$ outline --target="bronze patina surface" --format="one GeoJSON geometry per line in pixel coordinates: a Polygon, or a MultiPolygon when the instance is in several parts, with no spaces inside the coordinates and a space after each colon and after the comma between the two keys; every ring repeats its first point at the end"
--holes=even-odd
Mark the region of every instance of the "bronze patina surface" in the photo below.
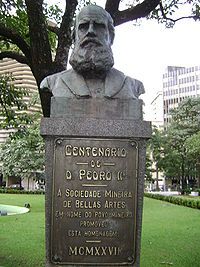
{"type": "Polygon", "coordinates": [[[90,265],[101,264],[107,266],[121,264],[133,264],[135,256],[136,223],[137,171],[138,152],[137,143],[131,139],[108,139],[86,138],[82,139],[74,138],[59,138],[55,142],[53,189],[52,204],[51,254],[52,263],[69,264],[86,264],[90,265]]]}

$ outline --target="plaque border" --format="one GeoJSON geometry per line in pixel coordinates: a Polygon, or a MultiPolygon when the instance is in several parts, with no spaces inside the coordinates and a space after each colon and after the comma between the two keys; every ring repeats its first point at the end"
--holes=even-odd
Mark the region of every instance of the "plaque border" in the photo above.
{"type": "Polygon", "coordinates": [[[53,152],[53,166],[55,166],[56,158],[56,146],[59,145],[59,141],[61,143],[65,140],[81,140],[102,141],[115,141],[130,142],[132,146],[134,146],[136,150],[136,168],[135,179],[136,177],[135,186],[135,194],[134,198],[135,202],[134,209],[134,224],[135,226],[133,230],[134,235],[133,237],[134,251],[134,255],[130,255],[127,260],[127,262],[115,263],[94,263],[88,262],[90,263],[84,262],[86,263],[80,262],[73,263],[69,262],[63,262],[57,261],[53,259],[52,245],[53,241],[53,219],[54,213],[53,215],[54,206],[53,206],[55,194],[55,168],[53,169],[52,190],[51,212],[51,227],[50,248],[50,261],[54,264],[64,265],[73,266],[106,266],[130,266],[134,264],[136,260],[136,257],[134,257],[136,254],[136,250],[137,246],[136,244],[137,236],[136,238],[137,230],[137,204],[138,196],[137,198],[138,192],[138,165],[139,157],[138,159],[139,153],[138,142],[133,138],[115,138],[107,137],[109,138],[88,137],[59,137],[54,139],[53,152]],[[130,261],[129,259],[130,256],[130,261]]]}

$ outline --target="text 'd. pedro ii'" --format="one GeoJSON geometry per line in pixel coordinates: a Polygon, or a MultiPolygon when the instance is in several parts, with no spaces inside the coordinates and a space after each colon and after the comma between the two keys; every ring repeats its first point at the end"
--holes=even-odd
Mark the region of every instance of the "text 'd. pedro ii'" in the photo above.
{"type": "Polygon", "coordinates": [[[97,262],[103,264],[119,264],[134,262],[135,248],[136,215],[137,162],[137,156],[138,152],[137,143],[133,140],[124,139],[120,140],[116,139],[95,139],[89,138],[81,139],[68,139],[59,139],[55,141],[55,154],[53,186],[52,222],[51,243],[51,254],[53,262],[60,262],[65,264],[76,263],[92,264],[97,262]]]}

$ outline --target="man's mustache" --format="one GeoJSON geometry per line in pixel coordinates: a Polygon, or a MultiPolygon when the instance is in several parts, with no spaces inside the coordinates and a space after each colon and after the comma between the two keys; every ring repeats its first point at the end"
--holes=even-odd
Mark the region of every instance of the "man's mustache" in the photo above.
{"type": "Polygon", "coordinates": [[[96,38],[86,37],[85,39],[80,42],[80,46],[83,47],[90,43],[93,43],[97,45],[98,46],[103,46],[103,43],[96,38]]]}

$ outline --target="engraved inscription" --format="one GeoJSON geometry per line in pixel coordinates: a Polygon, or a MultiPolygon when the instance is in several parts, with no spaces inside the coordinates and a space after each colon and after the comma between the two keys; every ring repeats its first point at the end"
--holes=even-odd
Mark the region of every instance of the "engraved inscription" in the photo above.
{"type": "Polygon", "coordinates": [[[115,256],[120,255],[122,249],[119,247],[110,247],[108,246],[104,247],[98,246],[87,247],[89,246],[83,247],[84,246],[76,247],[78,246],[72,247],[70,246],[68,251],[69,255],[73,255],[78,256],[76,255],[86,256],[90,255],[91,256],[104,256],[108,255],[110,256],[114,255],[115,256]]]}
{"type": "Polygon", "coordinates": [[[63,264],[90,264],[99,263],[105,266],[109,264],[115,265],[122,263],[130,263],[128,257],[134,259],[135,249],[136,213],[137,164],[137,144],[134,140],[93,139],[89,138],[83,139],[69,139],[61,139],[59,145],[55,145],[55,158],[53,186],[52,215],[51,244],[51,257],[55,263],[55,258],[59,258],[59,262],[63,264]]]}

